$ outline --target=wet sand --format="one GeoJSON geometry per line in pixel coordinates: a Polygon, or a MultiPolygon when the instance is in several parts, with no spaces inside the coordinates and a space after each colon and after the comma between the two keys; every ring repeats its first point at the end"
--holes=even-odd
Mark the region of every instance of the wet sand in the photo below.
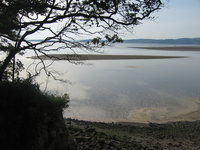
{"type": "Polygon", "coordinates": [[[156,50],[160,50],[175,51],[199,51],[200,53],[200,46],[154,46],[150,47],[128,47],[130,48],[145,49],[156,50]]]}
{"type": "Polygon", "coordinates": [[[197,100],[195,101],[198,107],[198,109],[188,113],[174,117],[173,120],[176,121],[191,121],[200,120],[200,97],[199,99],[195,99],[197,100]]]}
{"type": "MultiPolygon", "coordinates": [[[[188,56],[163,56],[147,55],[110,55],[94,54],[50,54],[47,56],[41,55],[40,58],[44,60],[52,59],[57,60],[77,60],[75,61],[82,60],[80,61],[85,60],[112,60],[129,59],[162,59],[179,58],[184,58],[188,56]]],[[[33,56],[28,58],[37,59],[39,58],[36,56],[33,56]]]]}

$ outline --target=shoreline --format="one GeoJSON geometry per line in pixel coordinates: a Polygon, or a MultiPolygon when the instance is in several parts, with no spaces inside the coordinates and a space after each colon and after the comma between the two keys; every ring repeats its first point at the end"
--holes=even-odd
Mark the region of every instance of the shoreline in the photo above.
{"type": "Polygon", "coordinates": [[[148,127],[152,125],[150,124],[162,125],[169,124],[184,123],[193,123],[197,122],[200,123],[200,119],[194,120],[177,120],[173,121],[159,122],[148,122],[144,123],[140,122],[126,122],[122,121],[112,122],[96,121],[84,120],[67,117],[64,117],[64,120],[67,121],[73,121],[82,123],[87,124],[99,124],[112,125],[110,126],[115,125],[131,126],[142,127],[148,127]]]}
{"type": "Polygon", "coordinates": [[[164,149],[175,149],[173,150],[188,149],[199,150],[200,146],[199,142],[200,138],[199,129],[200,125],[200,121],[188,122],[176,122],[163,124],[149,123],[148,126],[142,126],[123,124],[110,123],[98,122],[92,122],[73,119],[67,118],[69,119],[65,119],[66,125],[70,134],[76,142],[77,146],[81,149],[93,149],[97,150],[108,149],[117,150],[121,149],[128,150],[140,150],[149,149],[153,150],[164,149]]]}
{"type": "MultiPolygon", "coordinates": [[[[130,59],[166,59],[183,58],[187,58],[187,56],[165,56],[147,55],[110,55],[92,54],[50,54],[47,56],[43,55],[39,56],[41,58],[39,59],[48,60],[52,59],[55,60],[73,60],[77,61],[90,60],[120,60],[125,59],[123,60],[130,59]]],[[[38,57],[37,56],[33,56],[31,57],[27,57],[33,59],[38,59],[38,57]]]]}
{"type": "Polygon", "coordinates": [[[153,123],[154,124],[167,124],[179,122],[194,122],[199,121],[200,123],[200,103],[198,103],[198,109],[195,110],[190,112],[181,114],[176,116],[172,116],[171,118],[167,118],[164,120],[160,120],[156,121],[152,120],[141,121],[131,120],[100,120],[102,121],[96,120],[87,120],[78,118],[64,117],[67,119],[76,120],[84,122],[100,123],[111,124],[117,124],[126,125],[142,127],[146,127],[153,123]]]}

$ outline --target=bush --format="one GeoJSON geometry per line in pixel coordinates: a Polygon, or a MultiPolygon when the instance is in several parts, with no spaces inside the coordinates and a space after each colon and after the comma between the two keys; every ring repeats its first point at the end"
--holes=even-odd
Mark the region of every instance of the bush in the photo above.
{"type": "Polygon", "coordinates": [[[67,107],[69,99],[68,95],[61,96],[61,97],[53,95],[45,94],[41,92],[38,85],[32,83],[28,80],[24,80],[13,83],[9,82],[3,82],[0,86],[0,143],[1,141],[0,148],[2,150],[13,150],[17,149],[24,150],[41,150],[56,149],[60,150],[63,149],[67,149],[67,145],[59,142],[63,142],[60,138],[67,141],[66,133],[67,133],[63,119],[62,113],[63,109],[67,107]]]}

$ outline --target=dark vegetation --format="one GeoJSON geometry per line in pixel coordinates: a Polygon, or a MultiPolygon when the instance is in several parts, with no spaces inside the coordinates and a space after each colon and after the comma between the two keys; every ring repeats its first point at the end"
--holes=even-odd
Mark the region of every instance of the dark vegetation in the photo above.
{"type": "Polygon", "coordinates": [[[67,95],[61,97],[43,93],[40,90],[38,85],[34,84],[29,80],[21,80],[13,82],[4,81],[0,86],[1,97],[0,98],[0,149],[3,150],[65,150],[72,149],[69,144],[70,140],[68,136],[68,132],[65,125],[62,114],[63,109],[67,107],[69,99],[67,95]]]}

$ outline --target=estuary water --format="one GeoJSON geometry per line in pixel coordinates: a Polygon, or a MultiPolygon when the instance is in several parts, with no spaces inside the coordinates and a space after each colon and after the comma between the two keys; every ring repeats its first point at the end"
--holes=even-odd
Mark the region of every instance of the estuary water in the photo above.
{"type": "MultiPolygon", "coordinates": [[[[68,82],[62,82],[54,80],[42,74],[36,78],[37,82],[41,85],[41,89],[60,94],[68,93],[70,97],[69,107],[64,112],[64,116],[77,119],[94,121],[117,122],[123,121],[132,122],[161,122],[187,120],[195,120],[200,119],[200,51],[175,51],[155,50],[134,48],[132,47],[145,46],[170,46],[168,45],[142,45],[128,44],[116,44],[111,47],[103,48],[104,54],[129,55],[147,55],[170,56],[189,56],[185,58],[167,59],[143,59],[121,60],[88,60],[79,65],[63,61],[56,61],[47,69],[54,70],[58,73],[57,78],[65,80],[68,82]]],[[[33,60],[27,58],[23,58],[23,62],[30,64],[33,60]]],[[[47,64],[52,62],[46,61],[47,64]]]]}

